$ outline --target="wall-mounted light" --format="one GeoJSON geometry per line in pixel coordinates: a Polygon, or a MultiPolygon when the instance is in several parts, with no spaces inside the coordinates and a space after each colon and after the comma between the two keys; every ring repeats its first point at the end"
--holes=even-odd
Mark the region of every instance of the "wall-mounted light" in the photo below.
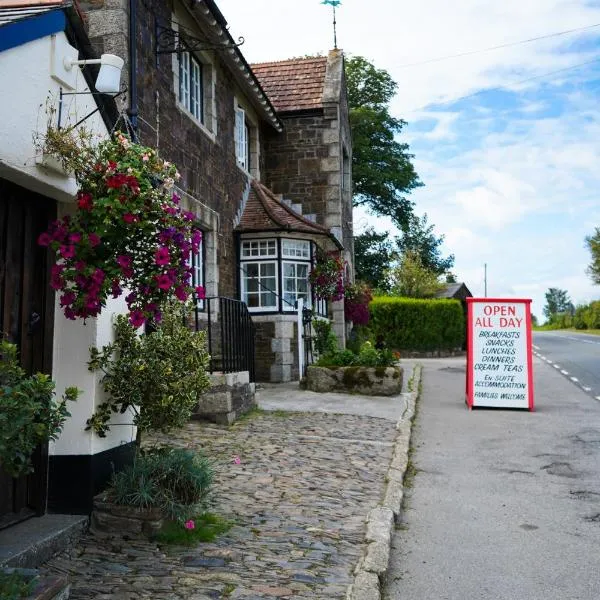
{"type": "Polygon", "coordinates": [[[95,87],[98,92],[108,94],[117,94],[120,90],[120,85],[121,71],[124,64],[124,60],[116,55],[108,54],[102,54],[99,59],[77,60],[73,60],[70,58],[64,58],[64,66],[67,71],[70,71],[74,65],[79,65],[100,64],[100,69],[97,78],[95,87]]]}

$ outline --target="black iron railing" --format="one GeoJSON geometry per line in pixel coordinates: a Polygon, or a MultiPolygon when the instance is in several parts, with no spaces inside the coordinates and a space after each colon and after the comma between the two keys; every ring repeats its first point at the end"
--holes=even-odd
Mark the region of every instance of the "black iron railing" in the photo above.
{"type": "Polygon", "coordinates": [[[206,320],[200,318],[201,311],[200,307],[196,306],[195,322],[196,330],[207,330],[207,336],[208,350],[211,356],[210,365],[210,373],[218,371],[225,373],[248,371],[251,383],[255,381],[255,328],[246,304],[241,301],[225,297],[212,297],[205,299],[202,313],[206,314],[206,320]]]}

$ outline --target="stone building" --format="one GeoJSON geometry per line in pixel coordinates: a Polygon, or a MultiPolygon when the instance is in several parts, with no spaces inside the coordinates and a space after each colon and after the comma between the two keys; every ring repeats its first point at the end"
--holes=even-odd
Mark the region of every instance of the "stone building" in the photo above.
{"type": "Polygon", "coordinates": [[[299,377],[295,304],[299,298],[325,316],[331,316],[341,348],[346,344],[343,302],[315,303],[307,279],[317,246],[342,252],[347,264],[347,279],[353,279],[352,205],[351,200],[351,148],[342,54],[338,49],[322,57],[249,65],[228,31],[225,18],[212,0],[191,2],[147,0],[115,0],[111,2],[81,1],[91,40],[100,51],[120,53],[135,69],[129,69],[128,112],[142,143],[158,147],[162,155],[176,163],[182,175],[180,187],[189,209],[195,212],[204,232],[203,261],[196,267],[197,283],[205,284],[207,297],[234,297],[246,303],[257,331],[257,375],[260,380],[287,381],[299,377]],[[247,224],[257,189],[264,190],[270,206],[277,204],[297,222],[312,222],[319,235],[307,236],[305,230],[286,227],[248,230],[247,224]],[[260,188],[250,185],[261,181],[260,188]]]}
{"type": "MultiPolygon", "coordinates": [[[[333,317],[340,344],[344,344],[343,304],[315,300],[308,278],[317,248],[342,253],[348,264],[348,278],[352,278],[352,236],[350,182],[351,151],[341,51],[334,51],[326,57],[250,66],[227,28],[227,23],[213,0],[30,0],[14,1],[26,11],[41,9],[41,16],[5,17],[0,27],[20,29],[19,45],[9,48],[10,36],[0,35],[3,73],[19,86],[0,94],[6,114],[12,115],[0,128],[0,209],[2,219],[28,219],[27,254],[35,263],[34,289],[47,290],[45,260],[35,242],[47,219],[73,211],[76,180],[67,173],[52,173],[38,161],[30,140],[40,129],[39,107],[62,96],[61,91],[76,92],[64,104],[62,127],[75,125],[83,114],[92,113],[93,132],[101,137],[117,129],[128,129],[142,144],[157,148],[162,157],[176,164],[181,175],[177,191],[185,208],[193,212],[203,231],[203,248],[194,265],[194,284],[205,286],[207,300],[197,300],[197,323],[204,328],[223,324],[220,298],[233,298],[250,316],[256,329],[256,373],[261,380],[288,381],[299,374],[299,330],[295,306],[299,299],[323,316],[333,317]],[[127,90],[116,98],[94,93],[95,66],[72,69],[70,83],[61,72],[64,57],[56,51],[56,39],[71,58],[93,59],[107,52],[125,60],[121,81],[127,90]],[[18,211],[30,201],[32,209],[25,214],[18,211]],[[219,299],[211,313],[211,298],[219,299]],[[27,60],[11,59],[21,53],[27,60]]],[[[89,373],[86,364],[89,348],[110,342],[113,316],[126,310],[123,301],[111,302],[98,318],[84,323],[66,321],[55,296],[48,292],[34,312],[33,297],[15,309],[21,318],[13,327],[24,340],[34,340],[42,369],[56,380],[59,394],[69,384],[85,390],[59,440],[49,447],[49,480],[35,485],[49,491],[33,509],[41,513],[48,505],[53,511],[87,513],[94,494],[104,487],[112,471],[132,458],[135,429],[129,420],[102,439],[84,428],[86,421],[103,398],[97,374],[89,373]],[[43,315],[42,326],[31,334],[33,314],[43,315]]],[[[232,322],[226,343],[231,354],[245,354],[246,347],[236,348],[236,322],[232,322]]],[[[9,287],[0,290],[4,295],[19,298],[9,287]]],[[[13,229],[11,239],[18,240],[20,229],[13,229]]],[[[2,269],[11,262],[0,260],[2,269]]]]}

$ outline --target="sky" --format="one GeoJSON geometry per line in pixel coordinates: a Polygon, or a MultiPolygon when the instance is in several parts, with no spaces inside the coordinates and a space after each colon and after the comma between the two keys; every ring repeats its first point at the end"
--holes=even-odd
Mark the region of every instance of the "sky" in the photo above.
{"type": "MultiPolygon", "coordinates": [[[[410,144],[414,165],[425,185],[411,194],[416,214],[427,214],[437,233],[445,235],[444,252],[456,255],[454,272],[476,296],[484,296],[484,265],[487,265],[487,296],[532,298],[534,314],[541,318],[548,287],[566,289],[575,304],[600,298],[600,291],[584,272],[591,258],[583,240],[600,222],[600,0],[453,0],[417,0],[402,2],[394,0],[343,0],[337,11],[338,46],[347,54],[363,56],[390,74],[399,86],[389,112],[409,123],[398,140],[410,144]],[[520,44],[514,43],[575,29],[581,30],[520,44]],[[508,44],[514,45],[494,50],[488,48],[508,44]],[[469,55],[444,59],[463,52],[469,55]]],[[[333,46],[332,9],[315,0],[217,0],[234,37],[244,36],[242,51],[249,62],[269,61],[328,52],[333,46]]],[[[355,209],[355,230],[358,234],[369,224],[382,231],[391,229],[391,224],[355,209]]]]}

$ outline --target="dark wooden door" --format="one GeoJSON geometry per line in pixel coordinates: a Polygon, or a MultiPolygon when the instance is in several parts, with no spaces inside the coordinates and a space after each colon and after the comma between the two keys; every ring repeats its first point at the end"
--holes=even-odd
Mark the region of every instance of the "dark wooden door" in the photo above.
{"type": "MultiPolygon", "coordinates": [[[[50,256],[48,252],[37,244],[38,235],[47,229],[49,222],[56,217],[56,202],[0,178],[0,330],[7,339],[18,344],[21,364],[28,373],[41,372],[51,374],[54,303],[54,294],[49,285],[50,256]]],[[[10,477],[0,469],[0,528],[32,515],[44,513],[46,505],[48,450],[47,446],[36,450],[34,458],[35,472],[31,475],[17,479],[10,477]]]]}

